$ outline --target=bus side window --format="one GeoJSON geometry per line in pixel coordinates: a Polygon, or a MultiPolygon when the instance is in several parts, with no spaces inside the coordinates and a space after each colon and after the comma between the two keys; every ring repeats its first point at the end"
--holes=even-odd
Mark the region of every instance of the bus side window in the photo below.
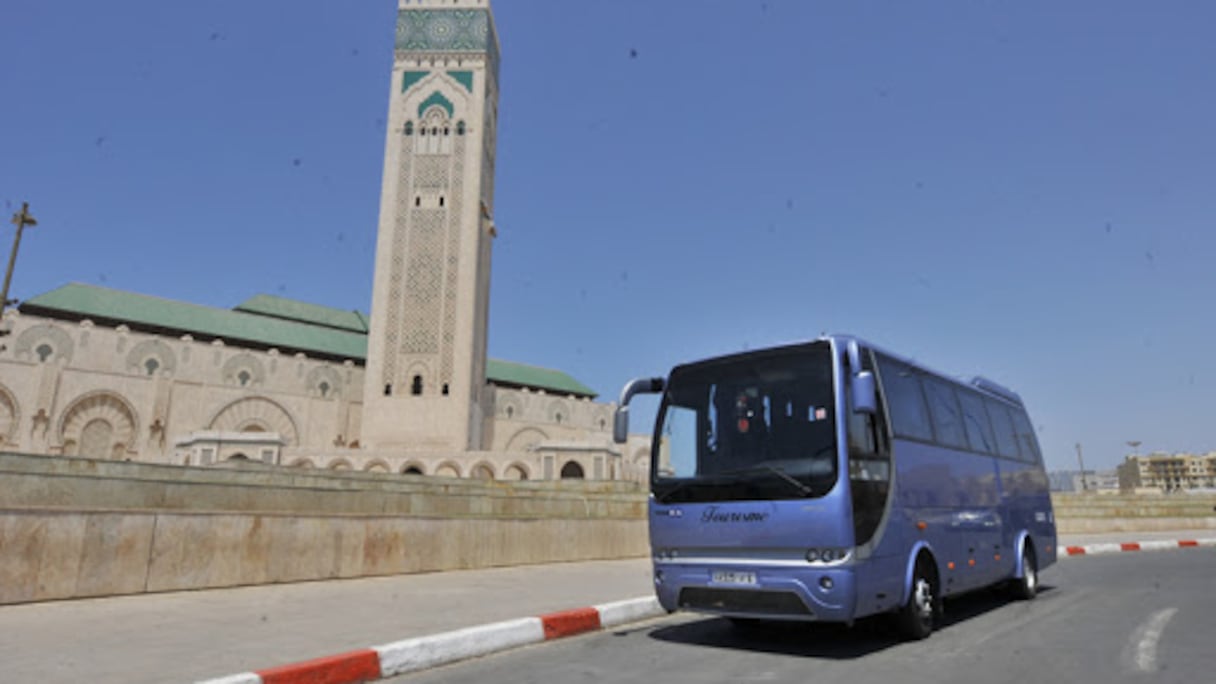
{"type": "Polygon", "coordinates": [[[968,448],[964,434],[960,407],[953,386],[935,378],[926,377],[923,382],[929,402],[936,440],[939,444],[954,448],[968,448]]]}
{"type": "Polygon", "coordinates": [[[1009,410],[1004,404],[989,398],[985,398],[985,403],[995,434],[996,443],[999,455],[1006,458],[1019,459],[1017,436],[1015,432],[1009,410]]]}
{"type": "Polygon", "coordinates": [[[887,408],[892,412],[890,417],[894,434],[898,436],[923,441],[932,441],[933,435],[927,404],[921,386],[921,377],[907,365],[883,356],[879,356],[879,373],[882,386],[881,390],[886,400],[887,408]]]}
{"type": "Polygon", "coordinates": [[[996,454],[997,450],[992,426],[989,421],[982,397],[977,393],[967,390],[959,390],[958,394],[962,408],[964,425],[969,445],[972,451],[989,454],[996,454]]]}
{"type": "Polygon", "coordinates": [[[1012,413],[1021,453],[1021,460],[1030,463],[1041,464],[1041,457],[1038,448],[1034,430],[1024,409],[1014,409],[1012,413]]]}

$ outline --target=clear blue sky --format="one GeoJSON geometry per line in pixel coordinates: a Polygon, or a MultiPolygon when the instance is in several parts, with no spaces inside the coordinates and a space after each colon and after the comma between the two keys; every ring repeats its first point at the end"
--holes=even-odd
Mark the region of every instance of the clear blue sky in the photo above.
{"type": "MultiPolygon", "coordinates": [[[[855,333],[953,374],[983,373],[1022,392],[1052,468],[1075,467],[1078,441],[1090,467],[1113,467],[1138,439],[1141,452],[1216,450],[1216,362],[1206,348],[1216,337],[1216,90],[1215,5],[1202,2],[814,2],[799,0],[499,0],[493,4],[503,51],[490,347],[494,357],[564,369],[611,400],[630,376],[662,374],[675,362],[839,331],[855,333]]],[[[207,2],[7,0],[0,28],[0,199],[6,219],[26,199],[40,222],[23,243],[12,292],[23,299],[75,280],[224,308],[261,291],[342,308],[369,310],[396,1],[392,0],[211,0],[207,2]]],[[[13,228],[5,222],[0,237],[6,255],[13,228]]]]}

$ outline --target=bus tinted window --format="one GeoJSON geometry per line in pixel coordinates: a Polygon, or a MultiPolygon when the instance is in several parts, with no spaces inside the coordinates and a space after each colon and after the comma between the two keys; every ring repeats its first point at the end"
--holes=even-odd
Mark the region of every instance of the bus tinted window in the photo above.
{"type": "Polygon", "coordinates": [[[963,429],[959,405],[953,387],[947,383],[932,377],[924,377],[922,381],[927,395],[935,433],[937,441],[942,445],[959,448],[967,448],[966,440],[963,429]]]}
{"type": "Polygon", "coordinates": [[[1017,439],[1010,414],[1007,406],[995,400],[986,398],[985,402],[994,430],[998,453],[1001,457],[1012,458],[1019,458],[1017,439]]]}
{"type": "Polygon", "coordinates": [[[919,375],[907,365],[879,356],[879,369],[884,392],[888,403],[891,424],[896,435],[903,437],[928,441],[933,440],[928,411],[922,391],[919,375]]]}
{"type": "Polygon", "coordinates": [[[993,454],[997,453],[994,433],[985,410],[983,398],[974,392],[966,391],[959,391],[959,397],[962,409],[964,425],[969,446],[974,451],[993,454]]]}
{"type": "Polygon", "coordinates": [[[1012,413],[1022,460],[1033,463],[1041,462],[1034,431],[1024,410],[1013,410],[1012,413]]]}

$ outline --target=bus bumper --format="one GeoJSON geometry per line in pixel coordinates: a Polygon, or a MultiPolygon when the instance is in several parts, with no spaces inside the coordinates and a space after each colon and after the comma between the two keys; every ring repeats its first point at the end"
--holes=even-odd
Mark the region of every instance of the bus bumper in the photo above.
{"type": "Polygon", "coordinates": [[[682,561],[654,563],[654,579],[656,594],[661,605],[668,611],[683,610],[729,616],[802,621],[849,622],[854,618],[855,600],[854,571],[848,566],[818,567],[804,563],[797,565],[750,565],[740,564],[722,565],[682,561]]]}

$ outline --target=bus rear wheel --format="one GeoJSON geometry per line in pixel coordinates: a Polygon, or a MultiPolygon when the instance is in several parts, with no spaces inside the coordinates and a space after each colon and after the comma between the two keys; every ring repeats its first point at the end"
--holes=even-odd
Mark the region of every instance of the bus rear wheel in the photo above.
{"type": "Polygon", "coordinates": [[[1037,562],[1033,549],[1027,541],[1022,553],[1022,577],[1011,580],[1010,585],[1012,595],[1016,598],[1022,600],[1031,600],[1037,595],[1038,581],[1037,562]]]}
{"type": "Polygon", "coordinates": [[[907,638],[913,640],[920,640],[929,636],[933,630],[935,617],[939,610],[940,600],[937,596],[934,578],[927,568],[927,563],[923,559],[917,563],[908,600],[898,611],[896,621],[900,632],[907,638]]]}

